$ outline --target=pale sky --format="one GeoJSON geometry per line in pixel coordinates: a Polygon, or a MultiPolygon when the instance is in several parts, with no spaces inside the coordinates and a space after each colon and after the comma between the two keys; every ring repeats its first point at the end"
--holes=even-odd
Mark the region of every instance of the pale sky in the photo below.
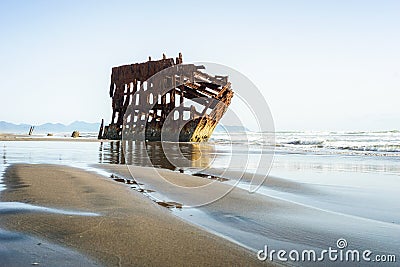
{"type": "Polygon", "coordinates": [[[1,93],[0,120],[16,123],[40,124],[47,122],[59,122],[67,124],[77,120],[99,122],[103,118],[109,123],[111,114],[111,101],[108,96],[111,68],[123,64],[146,61],[148,56],[158,60],[163,53],[172,58],[182,51],[184,63],[197,62],[213,62],[226,65],[246,75],[262,92],[271,110],[277,130],[384,130],[400,128],[400,1],[239,1],[176,1],[1,1],[0,3],[0,87],[1,93]]]}

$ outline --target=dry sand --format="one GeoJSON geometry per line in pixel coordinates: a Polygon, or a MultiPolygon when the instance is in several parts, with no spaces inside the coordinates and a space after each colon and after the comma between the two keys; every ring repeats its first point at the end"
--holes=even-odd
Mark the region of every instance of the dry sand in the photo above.
{"type": "Polygon", "coordinates": [[[100,140],[96,138],[92,138],[80,137],[76,138],[68,137],[50,136],[34,135],[30,136],[28,135],[14,134],[0,133],[0,141],[57,141],[70,142],[68,141],[77,142],[107,142],[110,140],[100,140]]]}
{"type": "Polygon", "coordinates": [[[96,259],[101,263],[108,266],[142,266],[146,265],[159,266],[198,265],[206,266],[231,265],[251,266],[262,264],[256,259],[256,255],[236,245],[187,223],[172,215],[170,211],[156,204],[140,193],[133,191],[126,186],[104,178],[98,175],[75,168],[53,165],[36,165],[20,164],[9,167],[6,172],[4,180],[7,188],[0,196],[2,201],[17,201],[41,206],[98,213],[102,216],[80,216],[43,213],[26,213],[2,215],[0,219],[1,226],[11,230],[22,231],[79,250],[96,259]]]}

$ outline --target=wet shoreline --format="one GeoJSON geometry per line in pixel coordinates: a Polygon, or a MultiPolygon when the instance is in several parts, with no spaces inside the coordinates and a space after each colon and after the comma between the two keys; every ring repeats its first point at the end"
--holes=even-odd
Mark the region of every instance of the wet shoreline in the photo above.
{"type": "Polygon", "coordinates": [[[39,236],[82,252],[94,258],[106,266],[157,265],[172,266],[181,265],[189,259],[192,264],[207,264],[230,265],[237,261],[243,264],[255,265],[259,264],[252,254],[240,247],[187,223],[171,214],[166,208],[156,205],[141,193],[132,190],[109,178],[102,177],[90,171],[60,165],[38,164],[14,164],[8,168],[4,182],[11,186],[1,193],[0,198],[4,201],[17,203],[23,201],[35,206],[63,209],[63,212],[50,213],[42,211],[4,214],[1,219],[1,225],[8,229],[39,236]],[[13,177],[19,177],[22,183],[30,186],[13,186],[13,177]],[[84,216],[80,213],[73,213],[69,211],[78,211],[90,212],[100,216],[84,216]],[[162,253],[154,257],[154,251],[162,251],[162,253]]]}
{"type": "MultiPolygon", "coordinates": [[[[56,147],[49,143],[34,142],[35,144],[25,143],[30,147],[27,151],[23,145],[12,150],[8,142],[3,154],[3,167],[22,159],[31,163],[49,163],[74,166],[90,172],[94,172],[118,184],[123,183],[133,191],[143,194],[162,208],[167,208],[176,216],[207,231],[253,251],[261,249],[266,243],[277,248],[306,248],[324,249],[341,237],[346,237],[353,247],[368,248],[378,253],[397,253],[398,240],[392,238],[400,231],[396,187],[399,183],[399,171],[391,159],[373,158],[362,159],[357,156],[343,157],[292,154],[288,155],[278,154],[271,172],[274,176],[269,176],[256,194],[248,194],[248,177],[236,184],[242,173],[238,169],[203,168],[211,162],[216,166],[222,165],[225,156],[208,149],[206,154],[200,154],[207,160],[196,166],[181,169],[165,164],[161,154],[154,153],[150,155],[149,161],[143,160],[141,149],[136,150],[131,156],[134,163],[145,167],[111,163],[121,163],[121,155],[118,143],[97,144],[87,143],[78,146],[60,143],[56,147]],[[198,186],[213,183],[213,187],[220,188],[235,187],[232,192],[220,200],[205,206],[188,208],[192,200],[180,192],[159,183],[153,176],[160,172],[169,180],[185,186],[189,182],[198,186]],[[367,237],[366,232],[374,232],[372,237],[367,237]],[[159,167],[154,169],[146,166],[159,167]]],[[[187,151],[192,160],[198,159],[198,148],[187,151]]],[[[155,151],[159,151],[159,144],[149,144],[155,151]]]]}

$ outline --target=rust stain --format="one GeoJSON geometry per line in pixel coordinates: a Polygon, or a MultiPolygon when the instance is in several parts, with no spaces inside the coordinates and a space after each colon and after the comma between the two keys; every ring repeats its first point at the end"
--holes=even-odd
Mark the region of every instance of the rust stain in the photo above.
{"type": "Polygon", "coordinates": [[[230,104],[234,94],[227,76],[211,76],[201,70],[205,67],[191,64],[183,64],[182,53],[175,60],[164,55],[162,59],[154,61],[149,57],[149,61],[116,67],[112,68],[111,81],[109,94],[112,99],[112,118],[109,126],[104,126],[102,122],[99,132],[99,139],[108,139],[121,140],[123,134],[133,140],[139,140],[143,138],[138,133],[144,133],[144,140],[155,141],[161,141],[200,142],[207,141],[230,104]],[[175,68],[169,67],[178,66],[175,68]]]}

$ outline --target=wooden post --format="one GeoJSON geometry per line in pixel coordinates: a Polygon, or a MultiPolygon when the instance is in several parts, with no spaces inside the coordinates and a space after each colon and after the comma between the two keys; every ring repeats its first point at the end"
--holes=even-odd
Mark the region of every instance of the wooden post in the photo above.
{"type": "Polygon", "coordinates": [[[103,139],[103,135],[104,125],[104,119],[102,119],[102,120],[99,131],[98,138],[99,139],[103,139]]]}

